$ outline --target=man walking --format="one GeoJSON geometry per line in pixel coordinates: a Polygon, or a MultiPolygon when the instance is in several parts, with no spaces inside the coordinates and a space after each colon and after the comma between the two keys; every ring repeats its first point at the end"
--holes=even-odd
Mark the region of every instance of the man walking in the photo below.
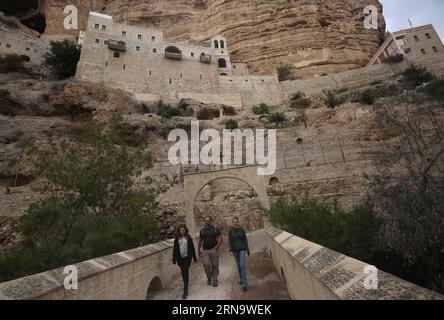
{"type": "Polygon", "coordinates": [[[223,239],[222,235],[219,229],[212,224],[212,217],[206,215],[204,228],[200,230],[200,234],[198,244],[198,255],[203,257],[203,263],[205,272],[207,276],[207,284],[216,287],[218,286],[219,264],[219,254],[218,250],[222,243],[223,239]],[[201,253],[201,246],[203,250],[201,253]]]}

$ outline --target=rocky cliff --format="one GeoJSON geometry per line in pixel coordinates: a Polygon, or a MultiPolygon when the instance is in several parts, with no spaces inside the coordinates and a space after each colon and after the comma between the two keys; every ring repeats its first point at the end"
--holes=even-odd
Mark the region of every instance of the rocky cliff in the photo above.
{"type": "MultiPolygon", "coordinates": [[[[382,13],[382,7],[378,0],[246,0],[126,0],[40,0],[38,6],[39,17],[44,17],[45,34],[61,34],[67,32],[63,27],[63,8],[70,3],[78,6],[80,28],[85,28],[89,11],[93,10],[114,16],[118,20],[132,24],[155,27],[164,30],[169,39],[198,42],[207,41],[216,34],[226,36],[233,61],[247,62],[252,74],[271,74],[279,63],[290,63],[296,66],[295,76],[299,78],[337,72],[366,65],[369,59],[378,48],[385,31],[385,24],[383,14],[379,14],[379,30],[365,30],[363,23],[363,8],[370,3],[376,5],[382,13]]],[[[31,1],[19,0],[25,8],[31,1]]],[[[15,10],[10,8],[10,14],[15,10]]]]}

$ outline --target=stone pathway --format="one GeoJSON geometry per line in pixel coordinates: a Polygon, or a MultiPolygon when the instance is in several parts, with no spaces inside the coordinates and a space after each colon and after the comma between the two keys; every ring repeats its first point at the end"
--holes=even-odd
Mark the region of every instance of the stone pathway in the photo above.
{"type": "MultiPolygon", "coordinates": [[[[286,286],[280,279],[267,255],[263,252],[257,252],[247,258],[247,269],[249,280],[249,289],[245,293],[239,285],[239,277],[234,258],[226,252],[220,255],[220,267],[219,286],[215,288],[207,284],[206,278],[200,258],[197,263],[193,263],[190,269],[190,280],[188,300],[276,300],[289,299],[286,286]]],[[[153,300],[181,300],[183,287],[182,279],[178,268],[178,275],[175,280],[154,295],[153,300]]]]}

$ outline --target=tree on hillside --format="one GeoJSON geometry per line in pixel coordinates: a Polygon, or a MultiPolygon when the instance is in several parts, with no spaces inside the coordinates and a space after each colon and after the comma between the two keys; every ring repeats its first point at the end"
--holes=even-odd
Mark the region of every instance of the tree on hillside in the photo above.
{"type": "Polygon", "coordinates": [[[370,179],[370,188],[365,204],[383,222],[380,234],[381,241],[386,250],[399,257],[408,273],[406,278],[438,291],[444,292],[444,264],[444,205],[444,139],[442,130],[436,121],[433,109],[416,104],[402,110],[397,110],[392,106],[381,107],[378,111],[378,118],[399,132],[399,143],[387,145],[379,155],[375,163],[378,174],[370,179]]]}
{"type": "Polygon", "coordinates": [[[62,41],[50,41],[50,46],[48,51],[45,56],[45,61],[55,76],[60,79],[63,79],[71,77],[75,75],[78,62],[80,58],[81,48],[74,42],[66,39],[62,41]]]}
{"type": "Polygon", "coordinates": [[[21,234],[23,240],[17,248],[10,251],[0,258],[0,281],[6,280],[34,273],[147,244],[154,240],[155,226],[153,212],[156,207],[155,197],[161,190],[148,187],[136,189],[135,181],[141,178],[142,171],[151,167],[153,159],[138,148],[129,148],[121,137],[123,128],[121,116],[116,114],[108,127],[92,122],[75,139],[52,143],[49,150],[36,152],[39,172],[47,181],[45,199],[33,204],[19,222],[18,230],[21,234]]]}
{"type": "Polygon", "coordinates": [[[285,64],[281,63],[276,69],[277,70],[278,78],[279,81],[294,80],[293,71],[296,68],[291,64],[285,64]]]}

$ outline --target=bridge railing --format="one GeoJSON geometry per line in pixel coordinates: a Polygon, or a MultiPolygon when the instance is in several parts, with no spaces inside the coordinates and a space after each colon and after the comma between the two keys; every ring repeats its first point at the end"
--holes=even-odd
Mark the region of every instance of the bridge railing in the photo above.
{"type": "Polygon", "coordinates": [[[349,257],[276,228],[270,228],[266,230],[267,236],[267,252],[270,256],[276,269],[282,280],[286,282],[291,299],[302,299],[325,300],[329,299],[342,300],[393,300],[444,299],[442,295],[430,290],[421,287],[392,275],[376,269],[377,268],[366,263],[349,257]]]}

